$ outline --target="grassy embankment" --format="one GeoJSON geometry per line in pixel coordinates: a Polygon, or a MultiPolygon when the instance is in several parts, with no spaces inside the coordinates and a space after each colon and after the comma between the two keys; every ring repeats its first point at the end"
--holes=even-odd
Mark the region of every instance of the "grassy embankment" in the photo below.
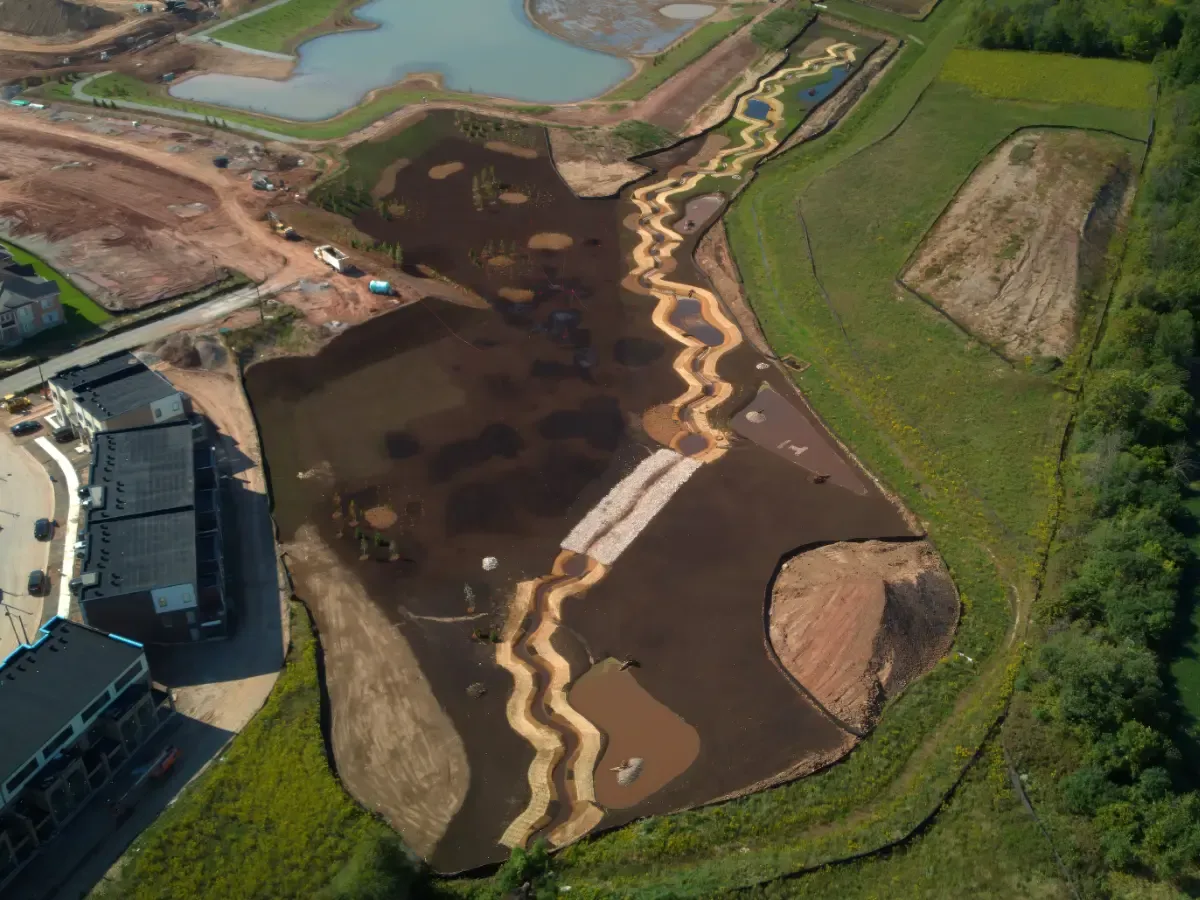
{"type": "Polygon", "coordinates": [[[243,897],[258,900],[324,896],[320,893],[352,859],[392,833],[350,799],[329,771],[320,726],[320,690],[317,665],[318,647],[303,607],[292,605],[291,646],[287,662],[265,707],[212,765],[191,784],[130,849],[116,874],[101,882],[91,895],[96,900],[229,900],[243,897]]]}
{"type": "Polygon", "coordinates": [[[208,34],[212,38],[254,49],[278,53],[292,53],[300,43],[319,34],[334,31],[337,18],[348,18],[351,10],[361,4],[362,0],[288,0],[288,2],[260,13],[218,28],[208,34]]]}
{"type": "MultiPolygon", "coordinates": [[[[729,214],[730,233],[750,296],[776,349],[813,362],[799,383],[834,428],[925,519],[962,592],[965,612],[957,640],[954,654],[888,708],[878,729],[846,762],[823,774],[728,804],[646,821],[567,849],[556,860],[557,876],[579,896],[717,896],[745,884],[883,844],[905,833],[928,813],[981,745],[1006,702],[1020,657],[1015,651],[999,652],[1012,617],[1010,583],[1020,587],[1016,602],[1027,604],[1056,503],[1055,458],[1070,403],[1054,383],[1007,367],[920,305],[895,298],[893,281],[901,265],[974,166],[1014,129],[1035,123],[1105,128],[1142,138],[1148,123],[1147,98],[1085,92],[1095,75],[1090,61],[1072,61],[1078,96],[1059,104],[1041,94],[1038,77],[1004,89],[1010,100],[987,98],[952,82],[933,83],[962,32],[961,8],[951,3],[926,22],[926,44],[909,47],[885,81],[832,137],[787,155],[766,168],[729,214]],[[813,279],[795,204],[802,197],[817,263],[831,295],[828,305],[813,279]]],[[[993,851],[990,839],[973,840],[976,858],[943,864],[947,874],[934,893],[969,891],[980,859],[993,851]]],[[[898,871],[886,864],[865,863],[851,869],[866,894],[886,895],[898,871]]],[[[462,895],[495,896],[490,884],[452,884],[462,895]]],[[[1029,840],[1028,822],[1017,816],[1003,839],[1029,840]]],[[[989,828],[990,816],[969,811],[972,829],[989,828]]],[[[1134,67],[1123,72],[1145,87],[1149,70],[1134,67]]],[[[1047,868],[1047,894],[1063,892],[1047,868]]],[[[1027,57],[1031,72],[1049,58],[1027,57]]]]}
{"type": "Polygon", "coordinates": [[[599,99],[608,102],[622,102],[639,100],[668,79],[707,53],[720,42],[754,19],[752,14],[742,14],[723,21],[712,22],[702,25],[667,50],[649,60],[644,60],[640,69],[628,79],[599,99]]]}
{"type": "Polygon", "coordinates": [[[37,274],[58,284],[67,328],[54,329],[22,345],[17,351],[23,353],[35,348],[38,340],[63,339],[65,330],[71,336],[86,334],[112,319],[112,315],[85,294],[64,276],[37,257],[11,243],[0,241],[0,247],[8,251],[19,264],[31,264],[37,274]]]}

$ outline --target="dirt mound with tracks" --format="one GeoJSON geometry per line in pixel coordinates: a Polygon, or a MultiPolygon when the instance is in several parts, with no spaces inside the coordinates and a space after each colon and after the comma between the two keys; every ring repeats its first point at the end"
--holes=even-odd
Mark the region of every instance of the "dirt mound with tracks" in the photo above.
{"type": "Polygon", "coordinates": [[[823,707],[850,728],[862,733],[873,725],[885,700],[898,694],[911,680],[928,671],[949,648],[960,607],[954,585],[932,546],[923,541],[899,543],[868,541],[860,543],[835,543],[797,555],[783,565],[775,581],[770,599],[769,628],[771,644],[785,668],[823,707]]]}
{"type": "Polygon", "coordinates": [[[6,0],[0,4],[0,31],[31,37],[48,37],[89,31],[120,22],[120,16],[113,12],[93,5],[73,3],[66,0],[6,0]]]}
{"type": "Polygon", "coordinates": [[[950,208],[928,235],[903,280],[942,308],[951,318],[1010,356],[1068,356],[1078,332],[1078,298],[1101,266],[1105,250],[1132,193],[1135,165],[1131,157],[1132,142],[1106,135],[1068,131],[1031,131],[1018,134],[983,163],[960,191],[950,208]]]}

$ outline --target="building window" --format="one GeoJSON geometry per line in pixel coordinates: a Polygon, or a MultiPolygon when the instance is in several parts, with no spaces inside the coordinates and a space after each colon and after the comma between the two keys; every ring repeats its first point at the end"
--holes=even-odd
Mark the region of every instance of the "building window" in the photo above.
{"type": "Polygon", "coordinates": [[[83,711],[82,718],[85,723],[89,721],[97,715],[100,711],[109,701],[109,695],[107,691],[83,711]]]}
{"type": "Polygon", "coordinates": [[[69,725],[47,744],[43,749],[43,755],[48,758],[74,734],[74,729],[72,725],[69,725]]]}
{"type": "Polygon", "coordinates": [[[15,775],[6,783],[5,788],[6,792],[12,792],[31,776],[34,774],[38,767],[38,763],[36,759],[31,760],[15,775]]]}
{"type": "Polygon", "coordinates": [[[161,419],[163,414],[161,408],[154,408],[154,415],[156,419],[161,419]]]}
{"type": "Polygon", "coordinates": [[[118,692],[131,682],[141,671],[140,665],[136,665],[129,670],[117,679],[114,686],[118,692]]]}

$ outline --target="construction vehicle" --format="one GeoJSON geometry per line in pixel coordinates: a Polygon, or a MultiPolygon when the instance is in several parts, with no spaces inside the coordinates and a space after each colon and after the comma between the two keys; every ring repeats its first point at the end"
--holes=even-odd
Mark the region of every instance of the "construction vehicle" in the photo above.
{"type": "Polygon", "coordinates": [[[350,267],[349,259],[346,254],[331,245],[323,245],[315,248],[314,253],[315,257],[340,273],[345,273],[350,267]]]}
{"type": "Polygon", "coordinates": [[[9,394],[4,397],[2,403],[3,407],[10,413],[14,414],[26,411],[32,407],[32,401],[26,396],[20,396],[13,394],[9,394]]]}
{"type": "Polygon", "coordinates": [[[268,211],[266,216],[272,230],[286,240],[297,240],[299,236],[293,227],[285,223],[272,211],[268,211]]]}

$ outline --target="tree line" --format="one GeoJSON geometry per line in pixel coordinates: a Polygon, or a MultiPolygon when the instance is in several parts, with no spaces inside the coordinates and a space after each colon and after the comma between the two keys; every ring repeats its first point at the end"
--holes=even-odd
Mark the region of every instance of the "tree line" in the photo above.
{"type": "Polygon", "coordinates": [[[1159,111],[1158,142],[1146,173],[1130,227],[1124,271],[1086,389],[1066,469],[1068,503],[1052,561],[1050,585],[1039,614],[1048,636],[1017,681],[1034,719],[1033,752],[1056,774],[1047,799],[1070,835],[1076,871],[1092,879],[1099,895],[1107,895],[1113,871],[1178,883],[1195,876],[1200,858],[1200,807],[1195,760],[1187,758],[1190,741],[1173,698],[1168,666],[1191,608],[1197,565],[1190,540],[1198,524],[1185,502],[1196,495],[1194,479],[1200,476],[1195,450],[1198,421],[1193,376],[1196,363],[1196,320],[1200,313],[1200,171],[1193,162],[1200,156],[1200,16],[1189,12],[1177,47],[1158,56],[1166,95],[1159,111]]]}
{"type": "Polygon", "coordinates": [[[1183,24],[1179,6],[1157,0],[980,0],[972,7],[968,29],[968,40],[985,49],[1002,49],[1070,53],[1086,56],[1102,56],[1149,60],[1161,51],[1179,42],[1183,24]]]}

